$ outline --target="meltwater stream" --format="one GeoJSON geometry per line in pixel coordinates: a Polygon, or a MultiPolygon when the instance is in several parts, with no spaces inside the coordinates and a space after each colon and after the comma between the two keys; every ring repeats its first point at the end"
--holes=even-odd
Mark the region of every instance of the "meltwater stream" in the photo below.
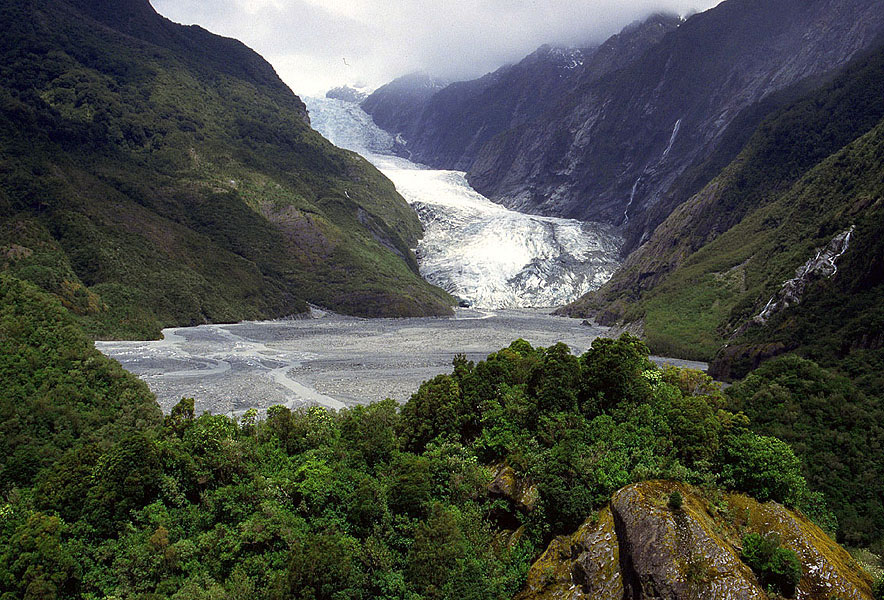
{"type": "MultiPolygon", "coordinates": [[[[607,328],[583,325],[580,320],[553,316],[540,309],[481,310],[457,308],[453,317],[366,319],[345,316],[313,309],[308,318],[231,324],[217,324],[165,329],[163,341],[96,341],[96,347],[145,381],[166,413],[183,397],[194,397],[197,414],[205,410],[238,417],[249,408],[258,408],[262,417],[269,406],[280,404],[294,408],[316,404],[335,409],[390,398],[405,402],[421,383],[441,373],[451,373],[453,355],[462,354],[475,362],[521,337],[536,346],[548,346],[562,340],[577,354],[586,351],[597,336],[607,334],[607,328]]],[[[659,359],[658,361],[704,369],[706,364],[659,359]]]]}
{"type": "Polygon", "coordinates": [[[416,250],[422,275],[432,283],[480,308],[547,307],[565,304],[600,286],[610,278],[618,265],[618,253],[622,240],[609,225],[522,214],[492,202],[472,189],[462,172],[430,169],[393,155],[394,140],[391,135],[377,127],[369,116],[355,103],[325,98],[305,98],[313,127],[337,146],[355,151],[370,161],[392,181],[401,195],[415,208],[425,229],[424,237],[416,250]]]}

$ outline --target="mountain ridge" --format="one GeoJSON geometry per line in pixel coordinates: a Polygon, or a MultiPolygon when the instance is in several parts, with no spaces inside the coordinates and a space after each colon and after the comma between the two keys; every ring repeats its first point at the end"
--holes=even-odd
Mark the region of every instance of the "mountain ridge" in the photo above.
{"type": "Polygon", "coordinates": [[[415,213],[381,174],[360,157],[334,147],[310,128],[305,107],[262,58],[238,41],[215,36],[200,28],[177,25],[156,14],[147,2],[73,2],[36,0],[24,6],[7,0],[0,7],[10,32],[0,44],[4,60],[0,127],[5,132],[0,153],[4,175],[0,187],[2,266],[54,293],[79,314],[94,335],[156,337],[161,326],[284,316],[306,310],[305,300],[362,316],[446,314],[452,299],[420,279],[412,250],[422,230],[415,213]]]}
{"type": "Polygon", "coordinates": [[[411,111],[408,124],[377,122],[381,127],[404,136],[412,154],[429,165],[466,170],[471,185],[482,194],[506,206],[524,212],[603,222],[623,227],[626,240],[624,255],[639,246],[676,206],[687,199],[677,187],[679,177],[714,154],[730,124],[746,108],[782,89],[826,75],[872,44],[884,30],[884,14],[873,0],[815,0],[805,3],[786,1],[729,0],[685,20],[662,16],[628,28],[584,56],[584,62],[558,94],[544,95],[545,89],[559,90],[556,76],[526,70],[521,79],[512,65],[474,81],[457,83],[425,97],[411,111]],[[523,89],[536,90],[537,109],[514,120],[511,114],[513,98],[519,98],[523,89]],[[445,100],[459,89],[472,89],[454,102],[445,100]],[[499,87],[490,84],[491,78],[514,79],[499,87]],[[594,71],[592,58],[605,67],[594,71]],[[448,112],[432,108],[448,105],[448,112]]]}

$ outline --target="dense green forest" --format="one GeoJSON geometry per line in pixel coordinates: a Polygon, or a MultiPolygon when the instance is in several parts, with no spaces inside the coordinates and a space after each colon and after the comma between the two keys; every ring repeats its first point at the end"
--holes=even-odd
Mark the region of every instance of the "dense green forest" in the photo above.
{"type": "Polygon", "coordinates": [[[291,315],[305,310],[307,300],[347,313],[377,316],[445,314],[453,300],[420,278],[412,251],[422,231],[416,215],[383,176],[361,157],[334,147],[309,127],[305,105],[281,81],[267,62],[239,42],[215,36],[199,28],[176,25],[156,14],[146,0],[99,2],[75,0],[2,0],[0,48],[0,266],[58,296],[94,336],[135,338],[158,337],[160,327],[291,315]]]}
{"type": "MultiPolygon", "coordinates": [[[[271,408],[265,417],[251,410],[238,420],[212,414],[194,415],[192,400],[183,399],[164,419],[144,385],[92,348],[88,338],[58,302],[30,284],[1,275],[0,322],[3,426],[0,585],[8,598],[509,598],[520,589],[530,564],[553,536],[569,532],[607,503],[612,492],[631,482],[662,478],[693,483],[706,490],[731,489],[800,508],[834,533],[839,526],[826,501],[840,513],[856,502],[855,485],[808,472],[827,496],[810,490],[801,460],[785,442],[756,431],[770,427],[771,419],[746,417],[757,412],[744,387],[727,396],[702,372],[652,365],[645,345],[636,338],[600,339],[582,356],[574,356],[564,344],[537,349],[521,339],[476,364],[455,356],[451,373],[426,381],[400,410],[393,400],[342,410],[271,408]],[[491,483],[504,463],[527,493],[503,495],[491,483]]],[[[865,521],[848,521],[850,539],[867,540],[881,532],[865,521]]],[[[841,393],[844,383],[816,373],[817,387],[841,393]]],[[[769,389],[783,384],[781,372],[757,374],[769,389]]]]}

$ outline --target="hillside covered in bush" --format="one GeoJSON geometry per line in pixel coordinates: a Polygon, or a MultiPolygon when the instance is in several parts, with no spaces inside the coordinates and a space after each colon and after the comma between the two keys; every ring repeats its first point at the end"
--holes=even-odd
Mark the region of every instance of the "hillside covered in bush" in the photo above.
{"type": "Polygon", "coordinates": [[[0,4],[0,220],[0,266],[56,295],[94,335],[121,337],[158,337],[160,327],[284,316],[304,311],[309,300],[343,312],[373,316],[443,314],[450,310],[450,297],[420,279],[412,249],[421,234],[420,222],[389,181],[361,157],[334,147],[310,128],[305,106],[281,81],[267,62],[237,41],[216,36],[200,28],[176,25],[155,13],[147,0],[3,0],[0,4]]]}
{"type": "Polygon", "coordinates": [[[192,400],[184,399],[163,419],[144,386],[94,351],[60,303],[30,285],[4,275],[1,280],[4,381],[15,382],[2,395],[4,453],[0,587],[13,598],[438,598],[510,598],[524,586],[530,565],[556,535],[569,534],[608,503],[613,492],[632,483],[664,478],[691,484],[713,501],[720,490],[735,490],[800,509],[832,532],[836,526],[823,496],[809,489],[798,456],[781,440],[753,432],[754,422],[727,409],[729,401],[709,378],[696,371],[655,367],[636,338],[598,339],[583,356],[573,356],[565,345],[537,349],[520,340],[476,364],[456,356],[452,372],[425,382],[401,409],[391,400],[341,411],[270,409],[263,420],[253,410],[236,421],[222,415],[194,415],[192,400]]]}

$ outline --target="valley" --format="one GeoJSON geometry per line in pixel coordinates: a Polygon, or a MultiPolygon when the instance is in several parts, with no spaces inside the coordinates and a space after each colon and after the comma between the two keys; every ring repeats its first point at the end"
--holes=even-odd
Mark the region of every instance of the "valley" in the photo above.
{"type": "Polygon", "coordinates": [[[429,282],[479,308],[552,307],[572,302],[588,292],[597,289],[611,277],[618,266],[622,239],[615,228],[609,225],[552,217],[528,215],[495,204],[471,188],[463,172],[432,169],[393,154],[394,138],[378,127],[357,103],[331,98],[305,98],[313,127],[336,146],[357,152],[373,164],[396,185],[397,190],[416,211],[424,228],[424,234],[416,249],[421,275],[429,282]]]}
{"type": "Polygon", "coordinates": [[[884,43],[881,0],[723,0],[691,12],[664,0],[657,15],[611,0],[543,5],[544,15],[570,21],[539,33],[538,3],[454,11],[448,4],[355,2],[197,4],[165,0],[0,0],[0,319],[0,597],[4,599],[265,600],[884,600],[884,43]],[[519,46],[485,63],[495,33],[519,46]],[[473,63],[469,74],[448,68],[457,61],[473,63]]]}
{"type": "MultiPolygon", "coordinates": [[[[277,403],[294,409],[315,404],[335,409],[382,400],[389,397],[404,403],[421,383],[449,370],[456,353],[476,362],[520,337],[538,347],[564,342],[577,354],[587,351],[594,339],[606,333],[608,328],[583,325],[581,320],[547,315],[544,311],[525,309],[491,310],[457,309],[454,318],[360,319],[312,309],[310,318],[166,329],[163,340],[136,342],[97,342],[95,347],[146,382],[166,413],[183,397],[194,397],[197,413],[207,411],[238,417],[251,407],[263,412],[277,403]]],[[[657,362],[705,370],[705,363],[656,358],[657,362]]]]}

